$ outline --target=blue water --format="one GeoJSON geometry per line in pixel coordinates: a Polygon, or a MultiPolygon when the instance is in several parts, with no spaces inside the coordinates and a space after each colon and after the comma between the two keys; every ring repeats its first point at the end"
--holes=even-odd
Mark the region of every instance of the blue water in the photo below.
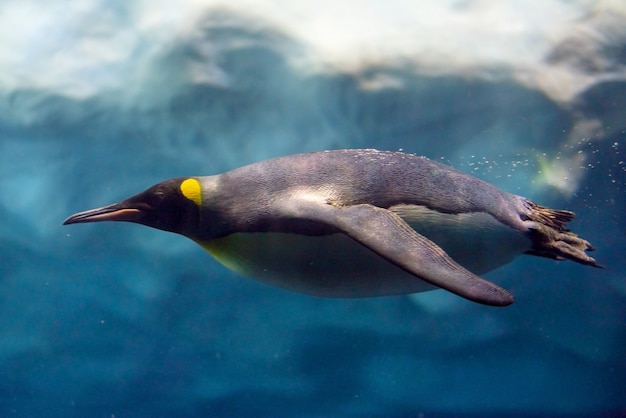
{"type": "MultiPolygon", "coordinates": [[[[610,64],[588,73],[612,73],[612,82],[595,81],[565,103],[511,77],[481,77],[458,70],[443,74],[421,74],[405,64],[366,67],[357,74],[344,70],[314,71],[297,66],[287,58],[302,45],[278,29],[252,27],[218,13],[197,25],[198,36],[164,43],[158,36],[121,49],[128,26],[100,36],[116,38],[117,66],[104,59],[77,71],[63,67],[63,41],[75,45],[85,34],[49,29],[64,15],[34,8],[28,34],[45,32],[60,46],[53,55],[49,49],[18,51],[24,62],[10,61],[17,51],[0,48],[5,78],[0,77],[0,360],[0,416],[30,417],[315,416],[618,416],[626,414],[626,242],[625,99],[626,37],[607,36],[602,57],[610,64]],[[332,301],[290,293],[235,275],[186,238],[131,224],[60,225],[70,213],[112,203],[170,177],[214,174],[271,157],[309,151],[339,148],[377,148],[422,154],[548,206],[573,210],[578,216],[570,227],[598,247],[594,255],[605,270],[525,256],[485,276],[516,294],[516,304],[506,308],[482,307],[440,290],[412,296],[332,301]],[[159,49],[147,64],[138,58],[149,48],[159,49]],[[394,79],[373,89],[363,79],[394,79]]],[[[89,42],[75,60],[88,59],[89,42]]],[[[131,12],[123,8],[110,12],[118,18],[131,12]]],[[[5,9],[17,13],[17,2],[5,9]]]]}

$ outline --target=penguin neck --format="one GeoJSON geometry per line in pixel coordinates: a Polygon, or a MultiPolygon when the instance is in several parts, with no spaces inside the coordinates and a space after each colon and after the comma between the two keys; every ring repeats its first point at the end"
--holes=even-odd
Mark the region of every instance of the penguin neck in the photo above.
{"type": "Polygon", "coordinates": [[[233,222],[234,218],[229,195],[233,193],[233,190],[223,184],[223,175],[215,175],[211,176],[198,177],[202,187],[201,201],[199,207],[199,214],[198,225],[194,228],[192,228],[189,234],[183,234],[195,241],[208,241],[228,235],[233,232],[233,222]]]}

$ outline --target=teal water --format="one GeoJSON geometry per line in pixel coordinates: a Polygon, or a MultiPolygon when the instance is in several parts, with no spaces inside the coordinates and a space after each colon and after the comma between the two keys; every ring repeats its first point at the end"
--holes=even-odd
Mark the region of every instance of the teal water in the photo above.
{"type": "MultiPolygon", "coordinates": [[[[139,20],[123,25],[132,8],[98,6],[81,26],[67,14],[34,8],[25,31],[10,27],[24,42],[21,50],[0,47],[4,78],[0,77],[0,313],[0,416],[32,417],[305,416],[619,416],[626,411],[625,187],[625,145],[626,38],[618,31],[602,38],[603,49],[570,52],[567,70],[578,73],[592,57],[598,67],[587,71],[592,83],[564,102],[536,86],[522,83],[508,72],[492,78],[458,69],[440,74],[423,74],[406,64],[370,65],[356,73],[334,67],[323,72],[297,66],[289,57],[307,47],[278,27],[250,25],[249,15],[210,13],[185,37],[124,38],[139,20]],[[605,270],[525,256],[485,276],[516,294],[516,304],[502,310],[476,305],[440,290],[411,296],[348,300],[329,300],[294,294],[235,275],[185,238],[130,224],[101,224],[61,227],[62,220],[71,213],[115,202],[170,177],[214,174],[271,157],[309,151],[342,148],[375,148],[423,154],[547,206],[573,210],[578,217],[570,226],[598,248],[594,255],[605,270]],[[93,58],[94,39],[113,39],[116,46],[77,72],[72,65],[93,58]],[[113,16],[118,29],[94,35],[113,16]],[[33,33],[50,42],[27,43],[33,33]]],[[[15,17],[24,12],[15,1],[4,8],[15,17]]],[[[555,52],[539,62],[547,65],[557,60],[555,52]]]]}

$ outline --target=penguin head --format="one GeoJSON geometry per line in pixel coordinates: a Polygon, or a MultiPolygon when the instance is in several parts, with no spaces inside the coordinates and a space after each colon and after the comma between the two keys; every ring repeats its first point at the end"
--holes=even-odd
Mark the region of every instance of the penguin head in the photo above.
{"type": "Polygon", "coordinates": [[[188,236],[193,236],[193,232],[197,229],[200,217],[200,211],[202,204],[202,188],[197,178],[175,178],[157,184],[140,193],[118,203],[74,214],[67,218],[63,223],[65,225],[70,224],[109,221],[121,221],[137,223],[161,230],[177,233],[188,236]]]}

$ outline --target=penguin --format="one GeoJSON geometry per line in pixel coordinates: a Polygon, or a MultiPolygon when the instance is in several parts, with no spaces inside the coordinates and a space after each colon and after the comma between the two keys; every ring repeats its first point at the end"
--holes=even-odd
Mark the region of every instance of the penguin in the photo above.
{"type": "Polygon", "coordinates": [[[441,288],[474,302],[495,306],[507,306],[514,302],[513,295],[498,285],[482,279],[480,275],[506,264],[522,253],[559,260],[568,259],[589,266],[602,267],[585,252],[594,250],[591,244],[568,230],[565,224],[574,219],[574,212],[543,207],[524,197],[505,192],[479,179],[423,157],[405,153],[373,150],[332,150],[286,156],[263,161],[212,176],[174,178],[157,184],[121,202],[71,215],[63,224],[115,221],[131,222],[186,236],[201,246],[225,266],[239,273],[288,290],[322,297],[351,298],[408,294],[441,288]]]}

